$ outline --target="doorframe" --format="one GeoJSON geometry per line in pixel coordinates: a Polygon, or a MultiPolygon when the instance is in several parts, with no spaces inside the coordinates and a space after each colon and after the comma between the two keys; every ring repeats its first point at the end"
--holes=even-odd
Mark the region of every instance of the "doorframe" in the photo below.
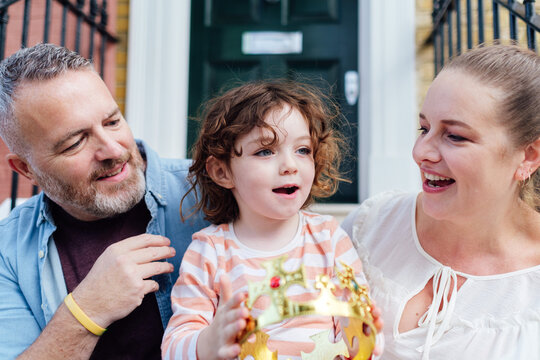
{"type": "MultiPolygon", "coordinates": [[[[420,189],[419,172],[412,159],[411,153],[416,135],[417,118],[415,68],[415,0],[397,0],[390,2],[359,0],[359,58],[360,87],[359,110],[359,196],[361,200],[387,189],[399,189],[407,191],[416,191],[420,189]]],[[[144,139],[163,157],[185,158],[187,138],[189,48],[191,1],[163,0],[152,2],[145,0],[130,0],[130,7],[126,101],[126,117],[136,138],[144,139]]]]}
{"type": "Polygon", "coordinates": [[[415,0],[373,1],[359,1],[359,50],[360,87],[359,112],[359,167],[360,201],[385,190],[396,189],[407,191],[420,191],[420,178],[418,168],[412,158],[412,149],[416,138],[418,113],[417,111],[415,29],[415,0]]]}
{"type": "Polygon", "coordinates": [[[163,157],[172,158],[185,158],[187,142],[187,121],[189,54],[189,38],[191,1],[165,0],[156,1],[138,0],[130,0],[129,9],[128,57],[127,66],[125,116],[135,137],[144,140],[163,157]]]}

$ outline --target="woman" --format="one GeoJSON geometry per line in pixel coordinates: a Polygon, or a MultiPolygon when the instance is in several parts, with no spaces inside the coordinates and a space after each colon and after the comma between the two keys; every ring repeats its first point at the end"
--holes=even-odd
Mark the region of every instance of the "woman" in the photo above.
{"type": "Polygon", "coordinates": [[[446,66],[434,81],[427,94],[419,117],[420,133],[413,150],[413,156],[420,169],[423,185],[420,194],[386,193],[367,200],[344,221],[343,226],[352,238],[363,261],[365,272],[372,287],[372,295],[383,313],[386,345],[381,359],[540,359],[540,170],[540,56],[514,46],[496,45],[475,49],[456,58],[446,66]]]}

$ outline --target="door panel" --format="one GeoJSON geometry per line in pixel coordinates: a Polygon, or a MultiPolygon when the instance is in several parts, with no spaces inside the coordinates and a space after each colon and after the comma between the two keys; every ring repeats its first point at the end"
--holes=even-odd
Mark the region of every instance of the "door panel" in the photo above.
{"type": "MultiPolygon", "coordinates": [[[[189,116],[196,116],[201,104],[219,92],[224,86],[229,87],[239,82],[267,78],[282,78],[297,79],[323,87],[325,92],[332,90],[350,124],[341,127],[350,144],[350,154],[355,159],[349,159],[342,167],[352,184],[341,184],[338,194],[326,201],[339,202],[358,202],[357,159],[358,151],[357,138],[357,105],[348,105],[343,93],[345,71],[357,71],[358,17],[358,3],[354,0],[197,0],[192,2],[189,96],[189,116]],[[278,32],[286,37],[291,33],[301,33],[301,51],[277,54],[263,53],[244,53],[242,47],[242,35],[250,31],[258,36],[261,31],[278,32]]],[[[198,124],[190,119],[188,126],[188,146],[191,147],[198,132],[198,124]]],[[[283,42],[273,42],[267,44],[276,44],[281,50],[283,42]]]]}
{"type": "MultiPolygon", "coordinates": [[[[310,1],[291,1],[289,4],[288,13],[290,24],[295,24],[304,22],[305,23],[311,24],[315,22],[333,22],[339,20],[339,9],[338,5],[339,1],[314,0],[310,1]]],[[[345,1],[349,0],[342,0],[345,1]]]]}

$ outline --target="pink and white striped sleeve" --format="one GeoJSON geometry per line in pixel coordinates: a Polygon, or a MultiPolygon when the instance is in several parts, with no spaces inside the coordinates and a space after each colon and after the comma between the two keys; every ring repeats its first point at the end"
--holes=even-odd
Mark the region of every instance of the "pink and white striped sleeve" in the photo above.
{"type": "Polygon", "coordinates": [[[217,308],[218,300],[218,295],[215,289],[215,280],[218,258],[214,247],[208,236],[201,231],[193,235],[193,239],[183,258],[180,269],[180,274],[171,292],[171,302],[173,314],[165,330],[161,348],[162,358],[167,360],[178,359],[197,359],[196,348],[198,337],[201,331],[211,323],[217,308]]]}

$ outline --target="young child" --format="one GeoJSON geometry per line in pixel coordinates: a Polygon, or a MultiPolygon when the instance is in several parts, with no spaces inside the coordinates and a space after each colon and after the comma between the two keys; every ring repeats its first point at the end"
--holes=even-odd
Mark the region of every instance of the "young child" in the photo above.
{"type": "MultiPolygon", "coordinates": [[[[297,301],[313,300],[319,294],[313,287],[316,275],[325,274],[335,278],[335,266],[341,269],[340,260],[352,267],[360,284],[365,283],[360,260],[349,238],[332,217],[315,214],[304,210],[315,197],[323,198],[334,194],[342,178],[339,172],[341,138],[330,122],[338,117],[337,110],[313,88],[293,82],[279,81],[252,82],[231,90],[210,102],[193,154],[194,162],[190,169],[192,190],[199,193],[198,209],[202,209],[212,225],[196,233],[183,259],[179,277],[172,291],[172,316],[165,332],[162,347],[163,359],[233,359],[241,353],[236,335],[245,328],[249,311],[242,304],[246,297],[248,281],[261,281],[267,274],[262,262],[288,255],[283,267],[287,271],[294,271],[303,264],[310,289],[297,286],[290,288],[286,295],[297,301]]],[[[270,350],[279,352],[279,359],[301,359],[301,352],[310,353],[315,345],[310,336],[337,327],[333,318],[322,316],[303,316],[289,319],[264,329],[270,337],[267,344],[270,350]]],[[[252,315],[256,318],[269,304],[268,297],[261,297],[253,304],[252,315]]]]}

